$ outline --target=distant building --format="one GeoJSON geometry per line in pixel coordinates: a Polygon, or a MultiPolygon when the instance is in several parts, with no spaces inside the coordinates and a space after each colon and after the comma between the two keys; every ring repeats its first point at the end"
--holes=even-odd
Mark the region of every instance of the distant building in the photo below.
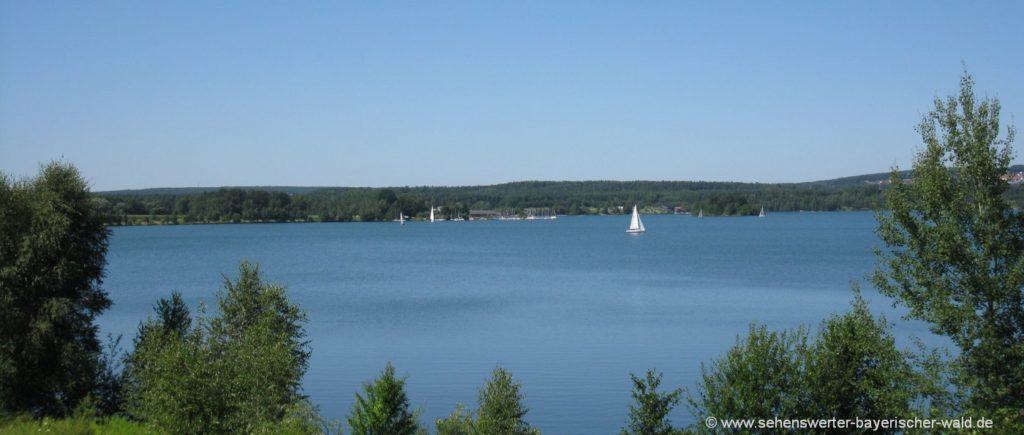
{"type": "MultiPolygon", "coordinates": [[[[866,180],[863,182],[867,185],[880,186],[892,184],[890,179],[884,179],[882,180],[866,180]]],[[[912,178],[901,178],[901,182],[905,184],[912,184],[912,178]]]]}
{"type": "Polygon", "coordinates": [[[501,213],[497,211],[493,210],[470,210],[469,217],[470,220],[479,220],[496,219],[501,217],[501,213]]]}
{"type": "Polygon", "coordinates": [[[1006,181],[1010,184],[1020,184],[1024,183],[1024,172],[1018,172],[1014,173],[1008,173],[1000,178],[1006,181]]]}

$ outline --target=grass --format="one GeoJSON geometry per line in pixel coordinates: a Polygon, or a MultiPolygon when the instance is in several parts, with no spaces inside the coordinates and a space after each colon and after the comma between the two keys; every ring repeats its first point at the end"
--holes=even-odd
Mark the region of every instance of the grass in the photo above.
{"type": "Polygon", "coordinates": [[[0,434],[21,435],[46,433],[76,435],[100,435],[159,434],[160,432],[141,423],[133,422],[123,418],[115,417],[97,420],[79,417],[71,417],[60,419],[44,418],[39,421],[26,416],[20,416],[0,421],[0,434]]]}

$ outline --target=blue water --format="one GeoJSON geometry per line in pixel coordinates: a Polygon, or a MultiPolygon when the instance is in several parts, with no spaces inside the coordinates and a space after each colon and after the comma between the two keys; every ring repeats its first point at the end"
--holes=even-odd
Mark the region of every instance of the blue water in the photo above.
{"type": "MultiPolygon", "coordinates": [[[[872,213],[777,213],[763,219],[748,217],[698,219],[686,216],[646,216],[647,234],[625,235],[628,216],[563,217],[553,221],[513,221],[366,223],[165,226],[116,228],[111,241],[106,288],[115,305],[100,319],[104,332],[123,334],[128,342],[157,299],[179,289],[193,310],[201,301],[212,308],[224,274],[235,275],[240,260],[258,261],[269,280],[288,286],[290,297],[307,310],[313,353],[303,389],[328,417],[342,419],[348,414],[355,392],[390,360],[405,375],[411,402],[422,409],[424,424],[449,414],[458,402],[475,407],[478,391],[496,365],[507,367],[522,384],[530,422],[548,434],[615,433],[624,424],[630,399],[630,375],[653,367],[664,372],[664,386],[693,387],[703,363],[720,356],[753,321],[780,328],[819,324],[826,316],[846,310],[852,297],[850,282],[864,279],[876,262],[871,249],[879,245],[872,213]]],[[[864,291],[876,312],[887,314],[902,345],[911,336],[930,337],[924,325],[899,320],[900,310],[865,284],[864,291]]],[[[694,421],[684,405],[671,416],[676,424],[694,421]]]]}

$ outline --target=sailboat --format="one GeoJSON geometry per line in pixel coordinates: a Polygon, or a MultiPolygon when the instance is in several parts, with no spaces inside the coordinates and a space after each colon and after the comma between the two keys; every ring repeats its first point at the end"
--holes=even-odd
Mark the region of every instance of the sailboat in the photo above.
{"type": "Polygon", "coordinates": [[[700,218],[703,218],[703,210],[702,207],[699,211],[698,216],[696,217],[700,218]]]}
{"type": "Polygon", "coordinates": [[[435,222],[434,209],[435,208],[431,205],[429,218],[430,222],[435,222]]]}
{"type": "Polygon", "coordinates": [[[399,216],[399,220],[400,225],[404,225],[404,223],[405,223],[403,214],[400,211],[399,216]]]}
{"type": "Polygon", "coordinates": [[[641,233],[645,232],[645,228],[639,215],[638,210],[636,205],[634,205],[631,218],[630,225],[626,232],[632,234],[641,233]]]}
{"type": "Polygon", "coordinates": [[[764,209],[764,207],[762,204],[760,212],[758,216],[759,217],[764,218],[762,217],[766,217],[766,213],[764,209]]]}

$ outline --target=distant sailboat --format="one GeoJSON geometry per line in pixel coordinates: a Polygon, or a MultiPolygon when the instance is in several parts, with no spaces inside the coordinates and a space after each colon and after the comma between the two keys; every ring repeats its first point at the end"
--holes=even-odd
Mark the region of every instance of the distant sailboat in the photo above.
{"type": "Polygon", "coordinates": [[[429,218],[430,222],[435,222],[434,209],[435,208],[431,205],[429,218]]]}
{"type": "Polygon", "coordinates": [[[405,223],[403,214],[400,211],[399,217],[399,221],[400,225],[404,225],[404,223],[405,223]]]}
{"type": "Polygon", "coordinates": [[[766,217],[766,213],[764,209],[764,207],[762,204],[760,212],[758,216],[759,217],[766,217]]]}
{"type": "Polygon", "coordinates": [[[625,231],[632,234],[645,232],[645,228],[640,217],[638,210],[636,205],[634,205],[631,218],[629,229],[625,231]]]}
{"type": "Polygon", "coordinates": [[[696,217],[700,218],[703,218],[703,210],[702,207],[699,211],[698,216],[696,217]]]}

